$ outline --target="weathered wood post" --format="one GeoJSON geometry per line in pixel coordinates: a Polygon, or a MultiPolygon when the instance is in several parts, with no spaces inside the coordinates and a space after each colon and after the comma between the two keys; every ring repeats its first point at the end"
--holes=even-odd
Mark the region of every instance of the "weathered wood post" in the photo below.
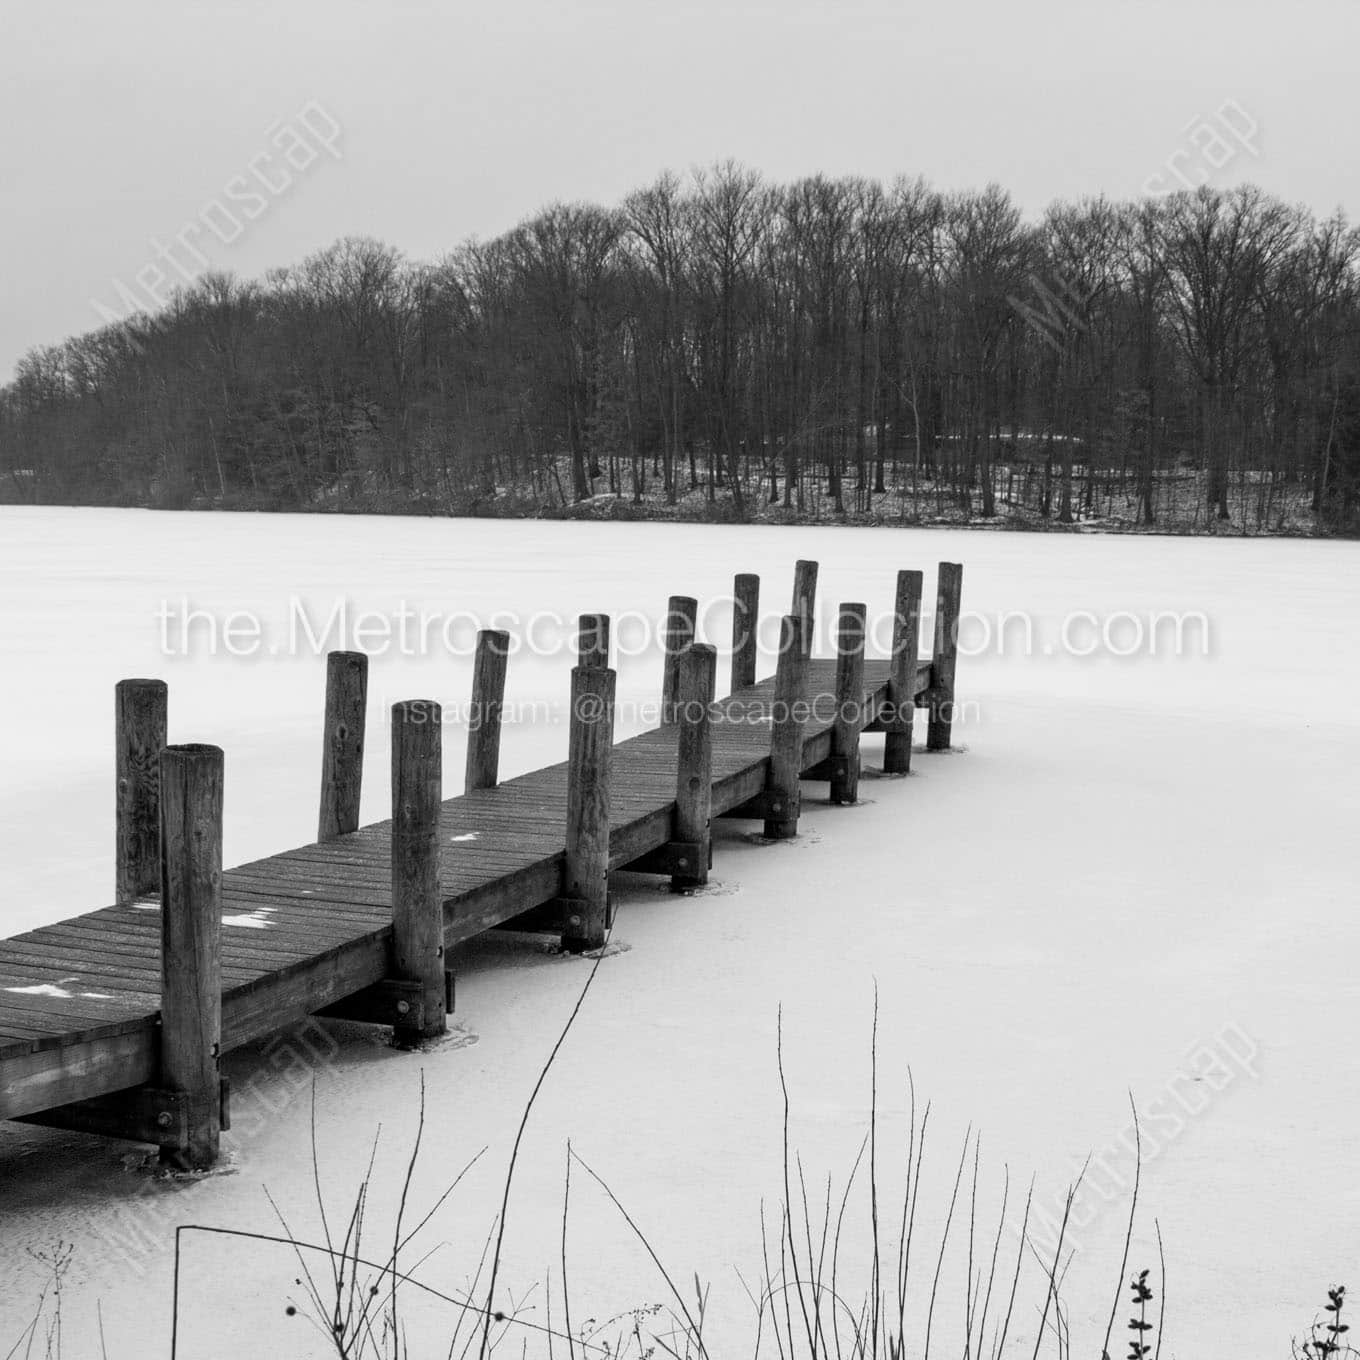
{"type": "Polygon", "coordinates": [[[803,620],[802,643],[805,657],[810,657],[815,633],[815,603],[818,572],[818,562],[799,559],[796,564],[791,612],[803,620]]]}
{"type": "Polygon", "coordinates": [[[693,863],[671,877],[671,890],[681,891],[707,884],[711,845],[712,783],[712,705],[715,695],[717,651],[712,645],[693,644],[681,655],[679,682],[676,805],[672,840],[693,847],[693,863]]]}
{"type": "Polygon", "coordinates": [[[590,668],[606,668],[609,663],[610,637],[610,616],[603,614],[581,614],[578,620],[578,665],[590,668]]]}
{"type": "Polygon", "coordinates": [[[697,598],[672,595],[669,599],[665,624],[661,722],[665,724],[674,722],[679,693],[680,654],[695,640],[698,605],[697,598]]]}
{"type": "Polygon", "coordinates": [[[884,720],[884,772],[891,774],[909,773],[910,768],[919,644],[920,609],[923,590],[923,572],[904,569],[897,574],[894,625],[888,689],[888,708],[884,720]]]}
{"type": "Polygon", "coordinates": [[[443,909],[438,880],[440,807],[442,794],[442,706],[431,700],[408,700],[392,705],[392,791],[391,862],[394,977],[419,984],[418,1004],[394,1028],[394,1043],[410,1048],[446,1032],[443,909]]]}
{"type": "Polygon", "coordinates": [[[766,789],[767,809],[763,835],[771,839],[787,839],[796,836],[800,805],[800,780],[803,752],[803,738],[808,706],[806,694],[809,662],[804,642],[804,617],[792,613],[782,619],[772,718],[769,776],[766,789]]]}
{"type": "Polygon", "coordinates": [[[829,795],[835,805],[857,802],[860,768],[860,731],[863,725],[863,710],[865,694],[864,661],[867,609],[864,603],[841,603],[839,611],[837,638],[836,711],[832,727],[832,772],[829,795]]]}
{"type": "Polygon", "coordinates": [[[573,953],[603,947],[608,929],[608,900],[611,776],[616,672],[609,668],[577,666],[572,673],[567,785],[566,858],[563,893],[566,917],[562,946],[573,953]]]}
{"type": "Polygon", "coordinates": [[[730,692],[735,693],[754,684],[756,677],[759,624],[759,597],[760,579],[758,575],[743,573],[735,576],[732,633],[731,677],[730,692]]]}
{"type": "Polygon", "coordinates": [[[115,902],[120,905],[158,889],[160,882],[160,753],[167,744],[168,716],[168,688],[164,681],[153,679],[128,679],[118,682],[115,690],[116,798],[115,821],[115,902]]]}
{"type": "Polygon", "coordinates": [[[466,759],[465,792],[497,786],[503,703],[510,642],[508,631],[500,630],[481,630],[478,634],[474,661],[473,684],[466,759]]]}
{"type": "Polygon", "coordinates": [[[323,842],[356,830],[359,823],[366,716],[368,657],[363,652],[333,651],[327,655],[327,666],[318,841],[323,842]]]}
{"type": "Polygon", "coordinates": [[[931,686],[927,735],[927,750],[932,752],[946,750],[950,748],[955,701],[955,679],[961,606],[962,564],[941,562],[938,568],[937,596],[931,686]]]}
{"type": "Polygon", "coordinates": [[[165,1090],[184,1093],[186,1117],[184,1144],[162,1146],[161,1161],[182,1170],[204,1170],[216,1161],[219,1151],[222,1112],[219,1064],[221,1035],[221,893],[224,759],[222,749],[208,745],[167,746],[160,754],[161,978],[160,1081],[165,1090]]]}

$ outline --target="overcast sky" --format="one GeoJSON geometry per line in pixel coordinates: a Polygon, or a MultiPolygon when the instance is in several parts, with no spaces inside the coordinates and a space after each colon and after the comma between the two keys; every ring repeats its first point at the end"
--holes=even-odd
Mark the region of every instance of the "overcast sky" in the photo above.
{"type": "Polygon", "coordinates": [[[781,180],[806,174],[923,175],[945,189],[1002,182],[1031,214],[1053,199],[1252,179],[1286,199],[1360,218],[1360,0],[997,0],[747,4],[739,0],[494,0],[484,4],[297,0],[212,5],[170,0],[0,0],[0,380],[28,347],[57,341],[129,310],[130,300],[208,266],[251,275],[294,260],[346,233],[374,234],[417,258],[436,258],[469,235],[493,235],[555,198],[613,202],[658,174],[733,157],[781,180]]]}

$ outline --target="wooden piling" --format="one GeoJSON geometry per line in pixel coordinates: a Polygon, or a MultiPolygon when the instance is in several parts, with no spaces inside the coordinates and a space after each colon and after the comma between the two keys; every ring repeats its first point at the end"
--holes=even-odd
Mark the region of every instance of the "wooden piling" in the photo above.
{"type": "Polygon", "coordinates": [[[221,1034],[221,896],[224,752],[213,745],[168,746],[160,754],[161,976],[160,1084],[166,1089],[187,1095],[187,1135],[181,1145],[162,1146],[161,1161],[182,1170],[203,1170],[214,1164],[219,1152],[222,1110],[219,1065],[221,1034]]]}
{"type": "Polygon", "coordinates": [[[320,803],[317,841],[324,842],[357,829],[359,822],[366,716],[368,657],[363,652],[333,651],[327,656],[327,666],[320,803]]]}
{"type": "Polygon", "coordinates": [[[791,613],[803,620],[802,644],[805,657],[810,657],[815,633],[815,603],[818,572],[818,562],[799,559],[796,563],[791,613]]]}
{"type": "Polygon", "coordinates": [[[446,1031],[443,908],[438,879],[440,806],[442,797],[442,708],[432,700],[409,700],[392,705],[392,790],[391,863],[394,977],[420,984],[419,1004],[394,1029],[394,1042],[400,1047],[413,1047],[446,1031]]]}
{"type": "Polygon", "coordinates": [[[860,767],[860,731],[863,725],[864,683],[864,661],[867,609],[863,603],[841,603],[837,631],[836,710],[832,728],[832,771],[829,796],[834,804],[852,804],[857,801],[860,767]]]}
{"type": "Polygon", "coordinates": [[[932,752],[946,750],[950,748],[955,700],[955,679],[958,644],[958,631],[961,615],[962,566],[956,563],[940,562],[938,569],[937,593],[931,687],[927,735],[927,750],[932,752]]]}
{"type": "Polygon", "coordinates": [[[581,614],[578,620],[578,665],[590,668],[606,668],[609,664],[610,638],[610,616],[605,614],[581,614]]]}
{"type": "Polygon", "coordinates": [[[121,905],[160,888],[160,755],[167,742],[168,710],[168,687],[158,679],[127,679],[117,683],[115,693],[116,798],[115,813],[115,902],[121,905]]]}
{"type": "Polygon", "coordinates": [[[563,891],[566,919],[562,943],[572,953],[603,947],[608,929],[608,897],[611,777],[616,675],[613,669],[577,666],[572,673],[567,785],[566,858],[563,891]]]}
{"type": "Polygon", "coordinates": [[[508,632],[501,630],[483,630],[478,633],[474,663],[472,702],[469,716],[465,779],[465,792],[497,786],[503,703],[510,641],[508,632]]]}
{"type": "Polygon", "coordinates": [[[787,839],[796,836],[800,804],[800,779],[803,754],[803,733],[808,714],[807,683],[809,663],[804,638],[804,615],[790,614],[782,619],[772,718],[769,772],[766,789],[768,811],[764,825],[764,835],[771,839],[787,839]]]}
{"type": "Polygon", "coordinates": [[[697,599],[691,597],[673,596],[669,599],[665,624],[661,723],[666,724],[673,722],[679,694],[680,655],[695,639],[698,605],[697,599]]]}
{"type": "Polygon", "coordinates": [[[730,692],[734,694],[755,684],[756,677],[759,624],[759,595],[760,579],[758,575],[743,573],[735,576],[732,635],[731,676],[730,692]]]}
{"type": "Polygon", "coordinates": [[[894,625],[888,689],[888,705],[884,720],[884,773],[902,774],[910,772],[917,668],[918,664],[920,608],[923,590],[923,572],[904,569],[897,574],[894,625]]]}
{"type": "Polygon", "coordinates": [[[693,644],[681,655],[679,681],[676,804],[672,841],[696,847],[694,864],[683,873],[672,874],[671,890],[682,891],[707,884],[711,844],[712,778],[712,706],[715,694],[717,653],[713,645],[693,644]]]}

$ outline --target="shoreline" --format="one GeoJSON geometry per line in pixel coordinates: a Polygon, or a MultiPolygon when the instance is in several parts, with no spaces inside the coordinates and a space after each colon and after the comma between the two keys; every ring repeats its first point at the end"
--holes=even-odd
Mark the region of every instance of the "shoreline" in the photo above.
{"type": "Polygon", "coordinates": [[[518,508],[429,507],[409,500],[367,504],[305,506],[198,503],[174,506],[144,502],[133,503],[68,501],[0,501],[0,512],[12,508],[135,510],[157,513],[292,515],[368,518],[401,518],[603,523],[711,524],[716,527],[837,528],[935,530],[1028,534],[1132,536],[1139,537],[1351,541],[1357,536],[1314,526],[1295,525],[1279,528],[1253,528],[1231,521],[1193,527],[1180,523],[1144,525],[1117,518],[1095,517],[1065,522],[1028,513],[999,513],[991,518],[940,515],[906,518],[876,512],[848,511],[841,514],[820,515],[781,510],[738,519],[731,513],[704,513],[695,508],[634,502],[627,498],[605,495],[564,506],[518,508]]]}

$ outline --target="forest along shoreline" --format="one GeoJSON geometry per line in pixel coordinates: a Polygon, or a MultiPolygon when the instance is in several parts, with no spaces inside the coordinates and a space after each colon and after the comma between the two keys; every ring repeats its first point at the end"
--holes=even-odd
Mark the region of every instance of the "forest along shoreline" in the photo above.
{"type": "Polygon", "coordinates": [[[416,262],[373,238],[348,237],[257,282],[214,271],[192,279],[164,308],[132,311],[67,341],[29,351],[0,395],[0,502],[183,508],[801,522],[1048,524],[1245,534],[1360,533],[1360,232],[1339,212],[1323,218],[1250,185],[1053,205],[1028,218],[1002,187],[943,193],[920,179],[809,178],[781,185],[730,162],[682,177],[666,174],[613,207],[556,203],[495,239],[465,242],[436,264],[416,262]]]}
{"type": "MultiPolygon", "coordinates": [[[[255,504],[248,498],[195,497],[180,505],[154,499],[93,501],[41,500],[32,494],[32,485],[0,475],[0,507],[21,505],[207,512],[436,517],[486,519],[831,527],[961,529],[1006,532],[1134,534],[1152,536],[1235,536],[1302,538],[1355,537],[1355,532],[1328,526],[1303,513],[1290,514],[1265,527],[1248,514],[1232,514],[1226,520],[1193,512],[1151,523],[1140,522],[1122,493],[1101,480],[1100,512],[1064,520],[1003,501],[989,519],[946,501],[942,510],[936,487],[923,482],[922,509],[918,511],[912,501],[880,494],[873,497],[867,509],[848,508],[840,512],[823,503],[815,510],[761,502],[749,507],[746,519],[738,519],[728,501],[712,498],[703,485],[671,503],[657,496],[635,497],[621,493],[599,493],[577,502],[537,504],[513,494],[501,493],[449,505],[383,492],[321,495],[306,506],[272,502],[255,504]]],[[[1192,477],[1183,491],[1182,500],[1194,506],[1203,479],[1192,477]]]]}

